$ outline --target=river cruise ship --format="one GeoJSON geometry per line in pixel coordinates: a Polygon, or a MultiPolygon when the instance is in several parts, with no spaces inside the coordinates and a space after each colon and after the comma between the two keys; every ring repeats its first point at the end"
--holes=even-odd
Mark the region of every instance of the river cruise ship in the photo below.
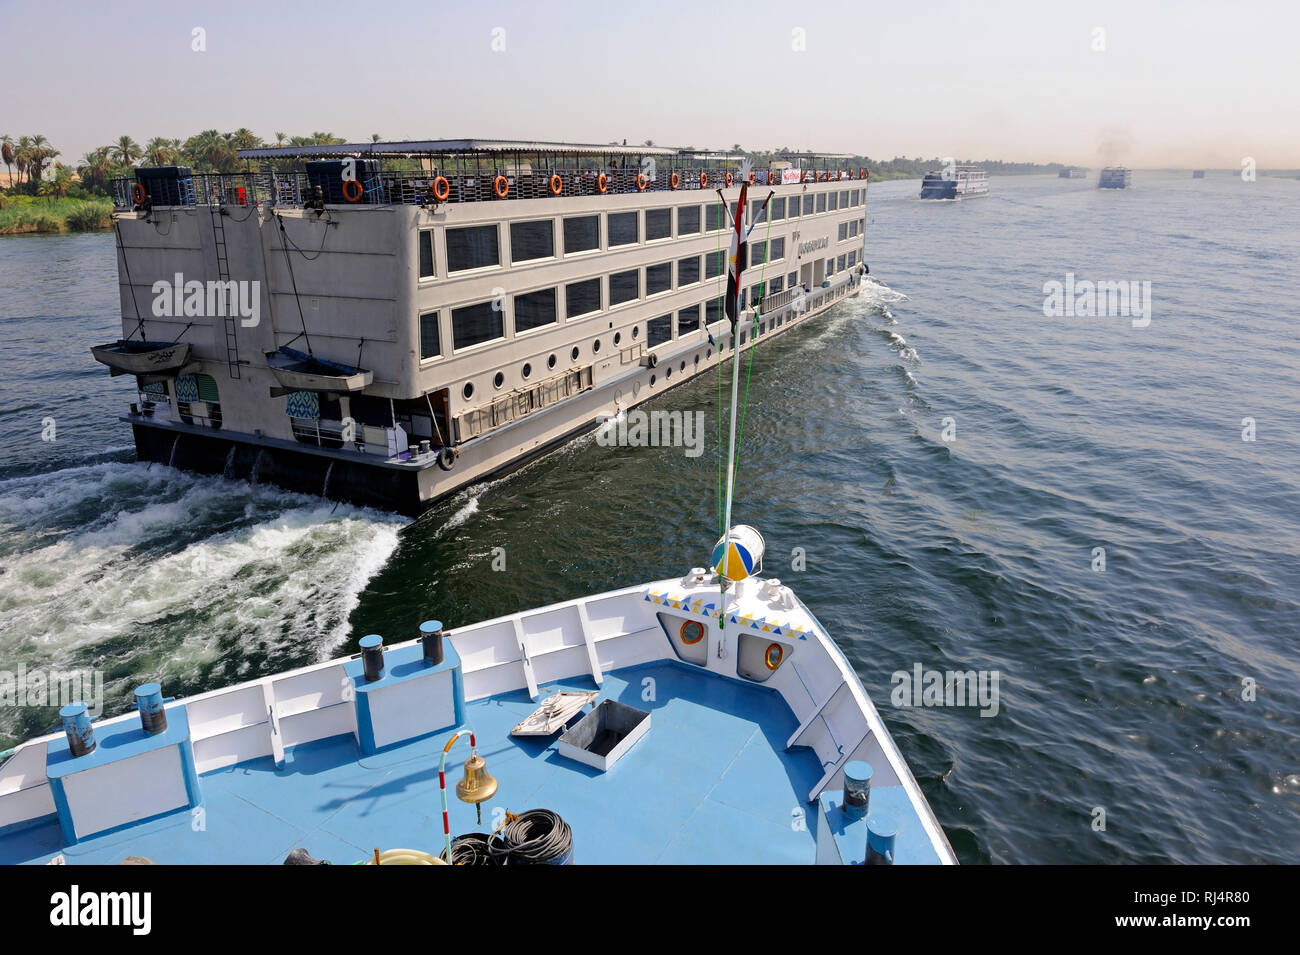
{"type": "Polygon", "coordinates": [[[1128,187],[1131,183],[1132,174],[1130,169],[1116,166],[1103,168],[1099,175],[1098,187],[1105,189],[1123,189],[1128,187]]]}
{"type": "Polygon", "coordinates": [[[987,171],[975,166],[958,166],[952,169],[947,169],[926,174],[923,180],[920,199],[958,199],[984,196],[989,193],[989,181],[987,171]]]}
{"type": "Polygon", "coordinates": [[[752,200],[741,213],[749,231],[739,339],[733,342],[724,306],[728,242],[744,157],[665,148],[488,140],[438,140],[244,150],[241,174],[201,175],[181,167],[142,168],[114,185],[123,334],[91,350],[116,375],[134,375],[138,391],[127,415],[140,459],[261,482],[411,514],[469,484],[504,473],[727,359],[733,352],[797,326],[861,289],[867,174],[840,154],[798,154],[745,174],[752,200]]]}

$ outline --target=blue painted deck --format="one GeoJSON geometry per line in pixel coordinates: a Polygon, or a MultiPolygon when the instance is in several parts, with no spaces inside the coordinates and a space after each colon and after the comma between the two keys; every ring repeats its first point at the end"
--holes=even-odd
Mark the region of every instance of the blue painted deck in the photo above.
{"type": "MultiPolygon", "coordinates": [[[[515,739],[508,731],[537,707],[523,691],[469,703],[467,713],[490,771],[500,782],[499,793],[483,806],[483,832],[495,828],[493,810],[547,808],[558,812],[573,828],[577,863],[813,863],[817,812],[803,801],[823,770],[811,750],[782,751],[797,722],[775,691],[715,677],[686,665],[669,661],[607,673],[601,696],[652,712],[651,730],[606,774],[556,754],[556,737],[515,739]],[[654,700],[642,699],[646,680],[653,680],[654,700]]],[[[61,851],[70,864],[116,864],[129,855],[141,855],[163,864],[278,864],[297,846],[339,865],[367,859],[376,847],[441,851],[442,831],[437,781],[438,755],[453,731],[448,731],[364,757],[350,734],[300,746],[289,752],[280,771],[268,757],[202,775],[203,815],[196,819],[187,810],[64,847],[55,820],[0,837],[0,863],[44,862],[61,851]]],[[[452,836],[476,830],[474,807],[459,801],[449,792],[452,836]]],[[[453,788],[470,748],[462,740],[448,756],[449,789],[453,788]]],[[[589,679],[544,686],[542,696],[560,689],[592,689],[589,679]]]]}

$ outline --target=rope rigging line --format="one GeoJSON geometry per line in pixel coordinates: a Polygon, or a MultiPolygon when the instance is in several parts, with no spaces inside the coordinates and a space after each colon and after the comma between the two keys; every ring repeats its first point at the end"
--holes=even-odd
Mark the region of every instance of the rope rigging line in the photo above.
{"type": "Polygon", "coordinates": [[[289,272],[302,327],[302,332],[290,340],[285,347],[301,337],[306,341],[308,356],[313,355],[304,315],[294,273],[288,246],[291,242],[285,229],[282,216],[277,213],[276,217],[283,240],[282,246],[289,272]]]}
{"type": "Polygon", "coordinates": [[[138,331],[142,342],[147,342],[147,337],[144,331],[144,322],[139,310],[131,277],[124,244],[120,232],[120,224],[115,220],[113,225],[118,249],[120,251],[124,270],[126,275],[137,322],[136,328],[128,335],[128,339],[138,331]]]}

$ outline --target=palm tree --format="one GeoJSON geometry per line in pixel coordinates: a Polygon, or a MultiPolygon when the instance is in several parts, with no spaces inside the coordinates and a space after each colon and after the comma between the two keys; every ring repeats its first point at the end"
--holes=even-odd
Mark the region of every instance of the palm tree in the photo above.
{"type": "Polygon", "coordinates": [[[52,159],[60,154],[58,150],[53,149],[48,140],[42,135],[37,134],[30,138],[30,157],[28,161],[28,183],[41,178],[46,161],[52,159]]]}
{"type": "Polygon", "coordinates": [[[24,135],[19,138],[14,151],[14,164],[18,172],[18,185],[21,186],[25,180],[26,174],[32,151],[32,142],[31,137],[24,135]]]}
{"type": "Polygon", "coordinates": [[[275,132],[276,146],[280,147],[284,146],[287,138],[286,134],[282,132],[275,132]]]}
{"type": "Polygon", "coordinates": [[[133,161],[141,156],[141,149],[128,134],[120,137],[114,147],[115,158],[123,165],[131,165],[133,161]]]}
{"type": "Polygon", "coordinates": [[[152,166],[164,166],[173,165],[176,157],[175,150],[172,144],[173,141],[162,137],[152,137],[143,149],[143,158],[152,166]]]}
{"type": "Polygon", "coordinates": [[[237,149],[247,149],[258,148],[265,145],[261,138],[246,128],[240,128],[234,132],[231,136],[237,149]]]}
{"type": "Polygon", "coordinates": [[[380,142],[382,138],[380,134],[376,133],[371,133],[371,140],[372,144],[380,142]]]}
{"type": "Polygon", "coordinates": [[[0,161],[4,162],[7,168],[9,176],[9,185],[13,186],[14,142],[11,136],[4,134],[0,136],[0,161]]]}

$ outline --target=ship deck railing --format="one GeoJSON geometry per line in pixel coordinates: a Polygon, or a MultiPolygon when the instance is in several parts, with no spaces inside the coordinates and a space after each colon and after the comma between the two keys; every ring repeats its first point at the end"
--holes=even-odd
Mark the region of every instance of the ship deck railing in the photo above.
{"type": "MultiPolygon", "coordinates": [[[[414,170],[385,170],[362,182],[363,190],[358,205],[432,205],[439,202],[454,203],[684,191],[712,192],[728,186],[727,175],[732,176],[732,187],[741,183],[734,169],[722,166],[697,166],[667,167],[661,164],[651,173],[643,173],[637,168],[600,169],[593,167],[561,167],[519,172],[501,169],[466,172],[414,170]],[[504,176],[508,187],[504,197],[497,196],[497,176],[504,176]],[[439,177],[446,179],[447,199],[438,201],[439,177]],[[552,175],[559,175],[562,185],[558,195],[551,190],[552,175]],[[605,190],[600,190],[603,175],[605,190]]],[[[195,174],[186,183],[181,205],[215,206],[263,203],[300,207],[313,198],[312,183],[305,172],[284,172],[265,169],[259,171],[195,174]]],[[[805,170],[805,183],[866,183],[869,174],[865,168],[843,167],[805,170]]],[[[136,205],[131,192],[136,180],[128,176],[109,182],[116,209],[125,211],[136,205]]],[[[753,187],[781,187],[782,171],[754,171],[753,187]]]]}

